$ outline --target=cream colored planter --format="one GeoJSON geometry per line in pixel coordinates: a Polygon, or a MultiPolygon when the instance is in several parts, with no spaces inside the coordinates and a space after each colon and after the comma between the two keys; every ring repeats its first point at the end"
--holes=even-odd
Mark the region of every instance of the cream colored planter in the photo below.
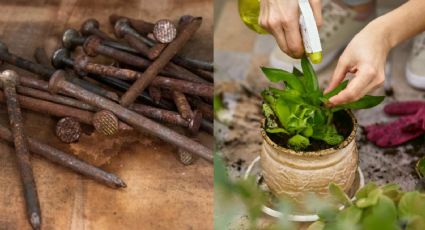
{"type": "Polygon", "coordinates": [[[357,123],[352,113],[348,112],[352,120],[354,127],[348,138],[338,146],[334,148],[313,152],[308,152],[296,151],[279,146],[272,141],[267,135],[265,131],[262,131],[263,143],[260,162],[264,178],[266,183],[274,195],[279,198],[289,198],[294,201],[296,206],[296,211],[305,212],[306,199],[304,199],[308,193],[314,193],[319,197],[326,198],[329,194],[328,187],[330,182],[336,183],[343,188],[345,192],[349,191],[354,181],[358,164],[358,154],[355,141],[357,127],[357,123]]]}

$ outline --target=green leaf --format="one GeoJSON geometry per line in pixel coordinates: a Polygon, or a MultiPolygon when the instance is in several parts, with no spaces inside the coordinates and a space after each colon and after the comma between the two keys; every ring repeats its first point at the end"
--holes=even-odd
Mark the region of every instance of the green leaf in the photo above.
{"type": "Polygon", "coordinates": [[[314,132],[312,136],[314,139],[321,140],[329,144],[330,145],[337,145],[341,143],[344,139],[344,137],[338,134],[336,129],[334,125],[333,124],[329,125],[326,124],[322,125],[317,125],[314,130],[314,132]]]}
{"type": "Polygon", "coordinates": [[[271,133],[283,133],[288,134],[290,133],[283,128],[266,128],[266,132],[271,133]]]}
{"type": "Polygon", "coordinates": [[[402,197],[399,202],[398,207],[400,217],[405,218],[409,218],[413,216],[418,215],[422,217],[423,218],[425,218],[425,194],[419,193],[418,191],[415,191],[411,192],[406,192],[402,197]]]}
{"type": "Polygon", "coordinates": [[[289,122],[291,113],[290,106],[291,105],[283,100],[277,100],[275,105],[275,109],[274,111],[280,122],[283,126],[284,127],[288,127],[289,122]]]}
{"type": "Polygon", "coordinates": [[[345,89],[348,84],[349,81],[347,80],[345,80],[336,87],[331,91],[325,94],[324,97],[324,98],[328,99],[336,95],[344,89],[345,89]]]}
{"type": "Polygon", "coordinates": [[[292,73],[296,76],[299,77],[303,77],[303,73],[297,68],[294,66],[293,69],[292,73]]]}
{"type": "Polygon", "coordinates": [[[390,183],[381,187],[382,190],[384,195],[388,197],[394,201],[394,202],[398,203],[399,200],[403,194],[399,185],[394,183],[390,183]]]}
{"type": "Polygon", "coordinates": [[[349,206],[353,204],[352,203],[350,199],[347,195],[339,186],[334,183],[330,183],[329,185],[329,189],[330,193],[335,200],[339,203],[345,206],[349,206]]]}
{"type": "Polygon", "coordinates": [[[294,90],[282,90],[271,87],[269,87],[269,91],[277,97],[279,98],[279,100],[281,99],[295,103],[303,104],[305,103],[301,96],[299,95],[301,95],[298,91],[294,90]]]}
{"type": "Polygon", "coordinates": [[[308,91],[317,91],[321,90],[319,88],[318,80],[315,73],[313,68],[311,64],[306,56],[303,56],[301,60],[301,64],[304,75],[304,81],[305,85],[304,86],[307,92],[308,91]]]}
{"type": "Polygon", "coordinates": [[[417,162],[416,167],[416,171],[420,178],[425,177],[425,157],[422,158],[417,162]]]}
{"type": "Polygon", "coordinates": [[[338,220],[342,220],[345,222],[347,222],[352,225],[358,224],[360,222],[362,215],[362,209],[360,209],[355,206],[350,206],[348,207],[343,209],[340,213],[337,218],[338,220]]]}
{"type": "Polygon", "coordinates": [[[284,81],[287,87],[291,89],[293,89],[299,92],[304,92],[304,88],[299,78],[293,74],[286,71],[280,69],[276,69],[272,68],[262,67],[261,69],[266,76],[271,82],[275,82],[284,81]]]}
{"type": "Polygon", "coordinates": [[[374,96],[366,95],[357,101],[342,105],[332,108],[333,113],[334,112],[344,109],[365,109],[373,107],[379,104],[384,100],[385,96],[374,96]]]}
{"type": "Polygon", "coordinates": [[[378,188],[378,187],[375,183],[371,182],[367,184],[362,188],[360,190],[356,192],[355,196],[357,200],[361,199],[362,198],[366,198],[369,194],[372,191],[378,188]]]}
{"type": "Polygon", "coordinates": [[[376,205],[379,199],[382,195],[382,190],[379,188],[373,189],[375,190],[370,191],[367,197],[358,199],[356,202],[356,206],[360,208],[365,208],[376,205]]]}
{"type": "Polygon", "coordinates": [[[425,194],[422,194],[416,191],[412,192],[408,192],[404,194],[400,200],[398,205],[399,215],[402,220],[407,221],[407,230],[414,229],[425,229],[425,194]]]}
{"type": "Polygon", "coordinates": [[[399,228],[397,224],[397,210],[395,205],[393,201],[389,198],[385,196],[380,196],[377,201],[376,204],[368,208],[364,213],[364,217],[362,220],[362,229],[367,230],[398,230],[399,228]]]}
{"type": "Polygon", "coordinates": [[[309,139],[299,134],[296,134],[288,140],[288,146],[293,149],[298,151],[306,148],[310,145],[309,139]]]}

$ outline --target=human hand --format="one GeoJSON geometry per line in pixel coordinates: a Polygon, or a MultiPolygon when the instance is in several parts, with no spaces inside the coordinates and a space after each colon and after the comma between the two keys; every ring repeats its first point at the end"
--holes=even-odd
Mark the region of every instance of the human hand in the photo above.
{"type": "Polygon", "coordinates": [[[353,38],[340,57],[330,83],[324,93],[328,92],[333,89],[345,78],[347,73],[351,73],[354,74],[354,78],[350,82],[347,87],[338,94],[329,99],[329,106],[331,107],[352,102],[358,100],[369,92],[381,86],[384,82],[385,78],[384,69],[388,53],[391,47],[388,41],[386,32],[379,25],[379,23],[371,22],[353,38]]]}
{"type": "MultiPolygon", "coordinates": [[[[301,58],[304,53],[304,49],[301,34],[299,23],[300,12],[299,11],[298,0],[261,0],[259,19],[259,24],[274,36],[281,50],[293,58],[301,58]]],[[[321,4],[321,0],[309,0],[316,22],[319,27],[322,23],[321,4]]]]}

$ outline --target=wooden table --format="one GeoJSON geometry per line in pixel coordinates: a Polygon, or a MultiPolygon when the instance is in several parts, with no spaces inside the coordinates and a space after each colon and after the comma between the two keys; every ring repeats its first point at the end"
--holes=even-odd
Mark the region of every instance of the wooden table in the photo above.
{"type": "MultiPolygon", "coordinates": [[[[126,189],[114,190],[92,181],[34,155],[32,159],[35,177],[42,209],[43,229],[211,229],[213,225],[213,166],[199,158],[195,164],[187,167],[182,166],[175,157],[176,149],[154,137],[138,133],[132,133],[113,138],[98,136],[90,130],[86,131],[79,143],[68,145],[60,143],[54,135],[54,127],[57,119],[40,114],[24,111],[25,127],[28,135],[85,159],[96,160],[93,152],[109,156],[117,155],[103,168],[120,176],[129,185],[126,189]]],[[[122,1],[117,0],[101,1],[68,0],[60,1],[39,0],[29,1],[13,1],[1,0],[0,5],[0,40],[8,45],[10,51],[32,60],[35,47],[51,46],[52,42],[59,40],[63,31],[70,27],[78,29],[84,19],[95,18],[100,22],[102,30],[112,33],[112,29],[108,22],[108,16],[113,13],[153,21],[163,18],[178,19],[183,13],[204,17],[203,25],[184,52],[191,56],[212,60],[212,46],[213,2],[208,0],[190,1],[152,1],[144,0],[122,1]]],[[[13,147],[0,140],[0,230],[20,230],[30,229],[26,216],[21,184],[17,170],[13,147]]],[[[8,125],[6,108],[0,105],[0,124],[8,125]]],[[[200,138],[212,148],[212,138],[205,135],[200,138]]],[[[29,73],[3,64],[2,69],[11,68],[22,74],[30,75],[29,73]]]]}

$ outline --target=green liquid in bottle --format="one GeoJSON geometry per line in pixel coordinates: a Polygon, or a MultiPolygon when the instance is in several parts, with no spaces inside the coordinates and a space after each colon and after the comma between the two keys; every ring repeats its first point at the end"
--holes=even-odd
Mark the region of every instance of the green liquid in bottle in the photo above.
{"type": "Polygon", "coordinates": [[[269,33],[258,24],[258,20],[260,9],[260,4],[259,0],[238,0],[238,4],[240,17],[245,24],[247,26],[251,29],[260,34],[266,34],[269,33]]]}
{"type": "MultiPolygon", "coordinates": [[[[260,4],[259,0],[238,0],[238,4],[239,12],[240,17],[246,26],[250,28],[252,30],[260,34],[268,34],[268,32],[263,28],[259,25],[258,21],[260,9],[260,4]]],[[[321,62],[322,60],[322,52],[316,52],[314,53],[309,53],[307,54],[312,62],[312,63],[316,64],[321,62]]]]}

